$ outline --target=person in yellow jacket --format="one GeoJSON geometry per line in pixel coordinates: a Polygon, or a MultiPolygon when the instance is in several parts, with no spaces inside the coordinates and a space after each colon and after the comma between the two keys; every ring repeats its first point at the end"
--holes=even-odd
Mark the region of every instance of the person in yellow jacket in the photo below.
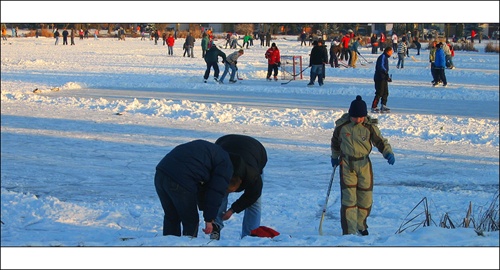
{"type": "Polygon", "coordinates": [[[340,166],[341,210],[340,216],[343,235],[350,234],[368,235],[368,230],[367,219],[370,214],[373,200],[373,175],[372,164],[369,157],[373,145],[379,150],[392,166],[395,162],[395,158],[391,147],[387,140],[383,138],[379,129],[376,124],[378,121],[367,116],[367,107],[361,96],[358,95],[354,101],[352,101],[348,113],[343,114],[340,119],[335,121],[335,127],[331,141],[331,162],[333,167],[340,166]]]}

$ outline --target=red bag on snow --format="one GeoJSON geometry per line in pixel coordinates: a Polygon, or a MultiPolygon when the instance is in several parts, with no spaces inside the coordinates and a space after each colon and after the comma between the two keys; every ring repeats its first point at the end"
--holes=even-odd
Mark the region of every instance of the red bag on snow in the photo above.
{"type": "Polygon", "coordinates": [[[264,237],[272,238],[276,236],[280,235],[280,233],[273,229],[265,226],[261,226],[251,231],[250,234],[251,236],[264,237]]]}

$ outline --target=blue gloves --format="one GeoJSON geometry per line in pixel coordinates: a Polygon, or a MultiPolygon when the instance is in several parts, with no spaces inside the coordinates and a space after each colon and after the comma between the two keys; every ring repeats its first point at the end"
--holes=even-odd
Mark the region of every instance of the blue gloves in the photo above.
{"type": "Polygon", "coordinates": [[[332,167],[335,167],[339,165],[340,164],[340,160],[337,158],[331,158],[331,161],[332,167]]]}
{"type": "Polygon", "coordinates": [[[387,160],[390,165],[393,165],[395,163],[395,159],[394,154],[390,153],[392,154],[388,154],[386,157],[387,160]]]}

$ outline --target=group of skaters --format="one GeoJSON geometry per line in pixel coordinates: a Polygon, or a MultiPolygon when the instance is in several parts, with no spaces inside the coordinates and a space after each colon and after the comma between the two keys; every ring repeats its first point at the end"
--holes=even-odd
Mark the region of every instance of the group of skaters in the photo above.
{"type": "MultiPolygon", "coordinates": [[[[395,51],[398,60],[395,68],[403,70],[405,58],[409,57],[410,39],[415,44],[417,51],[416,55],[420,55],[421,45],[417,37],[412,37],[411,32],[404,34],[399,39],[395,32],[391,35],[392,46],[386,46],[386,38],[384,33],[381,33],[380,40],[375,33],[370,37],[370,42],[372,46],[372,54],[376,54],[379,47],[383,52],[378,58],[376,63],[374,79],[376,92],[371,109],[372,113],[385,112],[390,112],[390,109],[386,106],[388,94],[388,82],[392,82],[392,78],[389,74],[389,60],[395,51]],[[378,107],[379,101],[381,104],[380,110],[378,107]]],[[[336,37],[332,39],[330,49],[330,58],[328,62],[331,66],[337,68],[341,65],[345,67],[350,67],[355,68],[359,53],[358,49],[360,45],[361,38],[355,36],[351,29],[341,38],[336,37]],[[346,64],[338,61],[346,61],[346,64]]],[[[447,39],[445,43],[434,41],[431,46],[429,53],[429,62],[431,63],[432,87],[441,84],[446,88],[447,84],[445,69],[454,69],[453,58],[455,54],[453,44],[447,39]]],[[[320,39],[313,42],[313,48],[310,55],[310,62],[309,67],[311,67],[309,86],[313,86],[317,77],[319,85],[322,86],[325,78],[325,66],[327,58],[326,47],[323,41],[320,39]]]]}
{"type": "MultiPolygon", "coordinates": [[[[387,99],[389,94],[388,87],[388,82],[392,82],[392,78],[389,74],[389,59],[391,58],[393,51],[392,47],[386,47],[383,53],[378,57],[375,68],[374,80],[375,86],[375,96],[372,103],[371,110],[372,113],[380,113],[378,112],[387,113],[391,111],[387,106],[387,99]],[[379,101],[381,104],[380,110],[378,107],[379,101]]],[[[310,79],[307,85],[309,87],[313,86],[317,77],[319,86],[324,85],[325,73],[325,67],[328,60],[328,55],[326,46],[323,40],[319,39],[318,41],[314,41],[310,56],[309,68],[311,68],[310,73],[310,79]]],[[[351,52],[351,61],[355,62],[359,53],[356,45],[351,52]]],[[[355,43],[359,43],[360,39],[359,37],[355,39],[355,43]]]]}
{"type": "MultiPolygon", "coordinates": [[[[341,39],[335,38],[332,40],[330,48],[330,58],[328,54],[327,46],[321,38],[312,42],[313,49],[311,49],[308,68],[310,68],[310,76],[308,86],[313,87],[317,78],[319,86],[323,86],[325,77],[326,69],[325,67],[328,62],[332,67],[339,67],[341,61],[348,61],[346,67],[350,67],[355,68],[358,57],[360,53],[358,49],[361,43],[361,37],[354,35],[353,31],[348,31],[341,39]]],[[[388,46],[384,47],[383,52],[377,59],[375,66],[374,80],[375,88],[375,96],[372,102],[371,113],[387,113],[391,111],[387,106],[389,91],[388,86],[388,82],[392,82],[392,77],[389,73],[389,61],[395,51],[398,56],[397,69],[404,69],[404,58],[408,56],[407,37],[412,37],[409,35],[404,35],[395,46],[388,46]]],[[[214,69],[214,80],[222,84],[228,72],[230,72],[230,83],[235,83],[235,73],[237,77],[237,58],[244,54],[243,48],[234,52],[226,57],[225,53],[220,50],[211,42],[213,49],[209,48],[204,58],[207,66],[204,76],[204,82],[207,82],[211,69],[214,69]],[[225,67],[223,75],[219,78],[218,57],[221,57],[225,67]]],[[[454,55],[453,47],[448,40],[445,44],[434,42],[430,50],[429,59],[431,65],[432,85],[436,87],[439,83],[447,87],[447,82],[445,74],[445,68],[453,69],[454,67],[452,59],[454,55]]],[[[266,78],[269,81],[273,79],[277,82],[278,69],[281,65],[280,58],[280,52],[275,42],[271,46],[264,55],[268,62],[268,70],[266,78]]],[[[418,46],[418,51],[417,55],[420,55],[420,46],[418,46]]],[[[395,33],[391,39],[396,41],[395,33]]]]}
{"type": "MultiPolygon", "coordinates": [[[[84,29],[77,30],[73,28],[71,28],[68,32],[68,28],[63,28],[62,34],[57,27],[54,30],[55,45],[59,45],[59,39],[62,35],[63,42],[62,45],[68,45],[68,37],[70,37],[71,44],[69,45],[75,45],[75,40],[76,32],[78,32],[78,35],[80,40],[87,39],[89,38],[90,31],[88,29],[82,30],[84,29]]],[[[98,40],[99,33],[99,29],[95,29],[94,32],[94,40],[98,40]]]]}
{"type": "MultiPolygon", "coordinates": [[[[243,45],[238,45],[238,36],[236,32],[234,33],[227,33],[225,48],[229,45],[231,49],[235,49],[239,46],[239,50],[235,51],[228,55],[221,51],[214,43],[213,38],[203,36],[202,43],[202,54],[207,66],[203,77],[206,84],[212,68],[214,71],[214,80],[220,84],[224,84],[224,80],[228,73],[230,74],[229,83],[237,83],[236,76],[239,80],[237,62],[239,57],[243,55],[244,53],[243,47],[253,46],[253,38],[251,34],[247,34],[243,39],[243,45]],[[220,70],[218,64],[219,57],[220,57],[224,66],[224,71],[221,77],[219,79],[220,70]]],[[[277,81],[278,69],[281,65],[281,55],[276,43],[273,42],[265,52],[264,56],[268,63],[268,69],[266,78],[267,82],[272,80],[277,81]],[[271,74],[273,77],[271,80],[271,74]]],[[[266,34],[260,32],[258,36],[263,47],[270,43],[271,37],[270,31],[266,34]]]]}
{"type": "Polygon", "coordinates": [[[243,40],[243,45],[239,45],[238,41],[240,38],[237,32],[231,33],[233,32],[230,32],[226,33],[225,41],[226,39],[225,47],[227,50],[228,44],[230,49],[236,49],[237,47],[241,48],[246,47],[247,50],[250,46],[254,46],[254,45],[253,41],[256,39],[260,40],[260,44],[263,48],[265,46],[270,47],[271,45],[271,41],[272,37],[270,32],[265,33],[262,31],[254,35],[253,33],[248,33],[244,35],[243,40]]]}

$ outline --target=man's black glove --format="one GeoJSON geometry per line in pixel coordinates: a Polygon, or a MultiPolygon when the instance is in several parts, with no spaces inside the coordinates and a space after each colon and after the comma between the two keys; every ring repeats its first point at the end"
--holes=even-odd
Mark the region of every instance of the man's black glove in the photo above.
{"type": "Polygon", "coordinates": [[[226,61],[222,60],[222,64],[226,63],[224,62],[226,61]]]}
{"type": "Polygon", "coordinates": [[[277,65],[279,68],[281,66],[281,62],[278,62],[277,65]]]}
{"type": "Polygon", "coordinates": [[[237,61],[234,61],[235,66],[237,63],[237,61]]]}

